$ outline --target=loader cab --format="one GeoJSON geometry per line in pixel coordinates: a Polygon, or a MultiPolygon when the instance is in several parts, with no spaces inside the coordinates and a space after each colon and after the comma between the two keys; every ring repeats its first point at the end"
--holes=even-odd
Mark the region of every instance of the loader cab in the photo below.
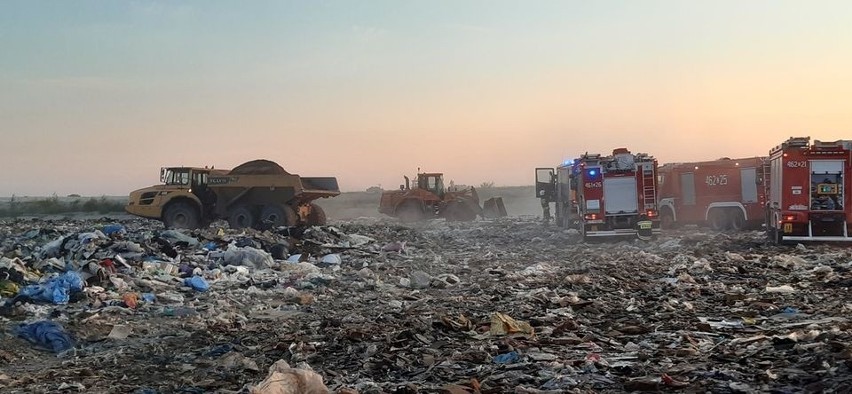
{"type": "Polygon", "coordinates": [[[422,173],[418,175],[418,188],[422,189],[427,190],[438,196],[443,197],[445,191],[443,181],[443,173],[422,173]]]}

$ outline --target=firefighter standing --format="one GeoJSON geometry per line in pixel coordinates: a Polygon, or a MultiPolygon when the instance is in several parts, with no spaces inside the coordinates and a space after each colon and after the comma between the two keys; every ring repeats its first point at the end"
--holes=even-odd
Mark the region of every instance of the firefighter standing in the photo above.
{"type": "Polygon", "coordinates": [[[646,241],[651,240],[653,236],[653,232],[652,228],[653,224],[651,220],[648,219],[647,215],[641,214],[636,224],[637,236],[640,240],[646,241]]]}
{"type": "Polygon", "coordinates": [[[539,192],[541,204],[543,212],[543,220],[545,223],[549,223],[550,219],[551,219],[550,208],[548,200],[546,194],[544,190],[542,190],[539,192]]]}

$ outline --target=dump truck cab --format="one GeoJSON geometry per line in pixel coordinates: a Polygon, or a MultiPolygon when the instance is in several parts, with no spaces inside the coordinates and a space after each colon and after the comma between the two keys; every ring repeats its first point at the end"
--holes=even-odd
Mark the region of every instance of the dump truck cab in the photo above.
{"type": "Polygon", "coordinates": [[[208,177],[214,169],[195,167],[161,167],[160,172],[160,180],[161,184],[141,189],[131,192],[128,203],[125,209],[128,213],[146,218],[159,219],[163,217],[164,208],[182,202],[186,205],[196,207],[199,211],[197,216],[193,213],[176,215],[174,226],[179,227],[186,227],[195,223],[193,217],[206,217],[202,213],[210,214],[215,207],[216,197],[208,186],[208,177]]]}

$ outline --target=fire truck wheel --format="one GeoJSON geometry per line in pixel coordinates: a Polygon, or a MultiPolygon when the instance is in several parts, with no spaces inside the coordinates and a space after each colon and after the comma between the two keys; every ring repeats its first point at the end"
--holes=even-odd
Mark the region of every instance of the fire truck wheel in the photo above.
{"type": "Polygon", "coordinates": [[[228,221],[230,228],[238,229],[243,228],[250,228],[254,226],[256,221],[255,215],[249,206],[241,205],[234,208],[229,214],[228,221]]]}
{"type": "Polygon", "coordinates": [[[746,221],[744,216],[740,209],[734,209],[730,211],[730,224],[732,229],[738,231],[744,230],[746,227],[746,221]]]}
{"type": "Polygon", "coordinates": [[[182,228],[193,229],[199,227],[200,217],[198,210],[188,202],[180,201],[168,205],[163,215],[163,219],[164,225],[168,228],[182,228]]]}
{"type": "Polygon", "coordinates": [[[413,222],[421,220],[425,217],[423,208],[421,203],[417,201],[411,200],[402,203],[396,210],[397,217],[404,222],[413,222]]]}
{"type": "Polygon", "coordinates": [[[314,225],[319,226],[327,224],[327,218],[325,213],[323,209],[318,205],[314,203],[311,203],[311,212],[308,216],[308,225],[314,225]]]}
{"type": "Polygon", "coordinates": [[[729,225],[729,218],[726,214],[724,210],[720,209],[715,209],[710,212],[709,217],[709,223],[712,229],[718,231],[722,231],[727,229],[729,225]]]}
{"type": "Polygon", "coordinates": [[[669,209],[663,209],[660,214],[660,225],[662,229],[671,229],[675,227],[674,217],[672,213],[669,209]]]}
{"type": "Polygon", "coordinates": [[[261,223],[267,223],[275,227],[282,226],[287,226],[289,227],[294,226],[298,223],[298,218],[294,210],[290,206],[282,205],[265,205],[261,211],[259,219],[261,223]]]}
{"type": "Polygon", "coordinates": [[[776,245],[781,245],[784,243],[783,239],[783,235],[780,229],[774,228],[770,228],[769,233],[771,241],[776,245]]]}

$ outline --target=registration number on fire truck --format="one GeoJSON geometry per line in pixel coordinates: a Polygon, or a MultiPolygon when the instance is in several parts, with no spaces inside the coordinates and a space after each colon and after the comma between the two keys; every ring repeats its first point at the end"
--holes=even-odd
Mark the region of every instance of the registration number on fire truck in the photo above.
{"type": "Polygon", "coordinates": [[[706,178],[705,183],[709,186],[723,186],[728,184],[728,182],[727,175],[708,175],[706,178]]]}
{"type": "Polygon", "coordinates": [[[783,230],[784,233],[792,233],[792,223],[784,223],[783,230]]]}

